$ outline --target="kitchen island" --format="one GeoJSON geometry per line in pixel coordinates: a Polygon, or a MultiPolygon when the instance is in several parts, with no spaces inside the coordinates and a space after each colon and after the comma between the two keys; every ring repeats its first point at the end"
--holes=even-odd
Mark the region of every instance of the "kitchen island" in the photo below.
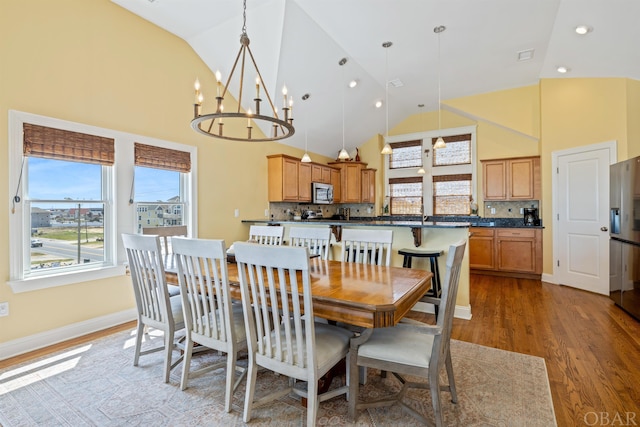
{"type": "MultiPolygon", "coordinates": [[[[374,218],[355,218],[348,220],[322,218],[324,219],[294,220],[271,220],[267,219],[243,220],[242,222],[248,225],[254,224],[265,225],[280,225],[285,227],[285,240],[288,241],[289,231],[292,227],[330,227],[333,231],[331,252],[334,260],[340,259],[342,229],[355,227],[369,229],[388,229],[393,231],[393,237],[391,265],[402,267],[404,258],[397,251],[404,248],[415,248],[425,250],[442,250],[446,253],[439,258],[439,267],[443,281],[446,270],[446,256],[450,245],[461,240],[468,242],[470,222],[436,222],[432,221],[384,219],[374,218]]],[[[463,262],[456,304],[456,317],[470,319],[472,314],[469,299],[469,259],[467,246],[463,262]]],[[[413,263],[412,267],[421,269],[430,270],[428,259],[416,258],[413,263]]],[[[433,306],[423,303],[418,303],[414,309],[421,311],[433,312],[433,306]]]]}

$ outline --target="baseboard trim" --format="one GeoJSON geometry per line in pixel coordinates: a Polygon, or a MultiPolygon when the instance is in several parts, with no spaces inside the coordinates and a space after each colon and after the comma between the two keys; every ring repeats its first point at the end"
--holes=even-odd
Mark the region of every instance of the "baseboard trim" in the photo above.
{"type": "Polygon", "coordinates": [[[129,309],[123,311],[95,318],[39,333],[0,344],[0,360],[2,360],[62,342],[68,340],[134,320],[136,319],[136,309],[129,309]]]}
{"type": "Polygon", "coordinates": [[[541,281],[544,282],[558,285],[559,283],[553,274],[544,274],[544,272],[541,276],[541,281]]]}
{"type": "MultiPolygon", "coordinates": [[[[466,320],[471,320],[472,316],[471,311],[471,305],[464,306],[456,305],[454,313],[454,317],[459,318],[466,320]]],[[[413,310],[420,312],[433,314],[435,313],[433,304],[423,302],[419,302],[414,305],[413,310]]]]}

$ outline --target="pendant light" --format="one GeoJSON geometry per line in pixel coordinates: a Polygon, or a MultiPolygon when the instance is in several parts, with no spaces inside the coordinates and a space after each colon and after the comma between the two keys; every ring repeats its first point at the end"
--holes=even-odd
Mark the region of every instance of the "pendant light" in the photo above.
{"type": "MultiPolygon", "coordinates": [[[[307,117],[307,111],[305,111],[305,143],[305,152],[301,160],[302,163],[309,163],[312,161],[308,153],[308,138],[307,117]]],[[[305,101],[309,99],[310,95],[307,93],[302,96],[302,100],[305,101]]]]}
{"type": "MultiPolygon", "coordinates": [[[[342,145],[342,149],[339,153],[338,158],[341,160],[346,160],[350,158],[348,153],[345,148],[345,98],[344,93],[345,95],[344,84],[344,69],[343,67],[341,84],[342,88],[342,140],[343,144],[342,145]]],[[[342,68],[347,62],[347,58],[343,58],[339,62],[339,64],[342,68]]]]}
{"type": "MultiPolygon", "coordinates": [[[[426,174],[426,172],[423,166],[422,166],[418,169],[417,174],[422,175],[426,174]]],[[[422,104],[418,104],[418,107],[422,109],[423,109],[425,105],[421,103],[422,104]]],[[[424,110],[422,110],[421,114],[421,118],[424,119],[424,110]]],[[[423,122],[423,127],[424,125],[424,120],[422,120],[423,122]]],[[[422,147],[421,148],[422,150],[422,147]]]]}
{"type": "Polygon", "coordinates": [[[386,49],[385,54],[385,97],[386,119],[386,125],[385,144],[380,154],[389,155],[393,153],[392,147],[390,145],[387,141],[389,135],[388,132],[389,128],[388,117],[388,64],[388,48],[392,46],[392,42],[383,42],[382,47],[386,49]]]}
{"type": "MultiPolygon", "coordinates": [[[[441,134],[441,88],[440,57],[440,34],[446,30],[446,26],[438,26],[434,28],[434,30],[438,37],[438,47],[437,56],[438,64],[437,62],[438,84],[438,124],[439,134],[441,134]]],[[[433,147],[435,149],[439,149],[446,148],[446,144],[442,137],[439,135],[433,147]]]]}

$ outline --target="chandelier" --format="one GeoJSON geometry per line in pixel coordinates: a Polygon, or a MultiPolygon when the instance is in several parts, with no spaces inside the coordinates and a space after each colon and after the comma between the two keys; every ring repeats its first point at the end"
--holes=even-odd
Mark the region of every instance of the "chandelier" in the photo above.
{"type": "Polygon", "coordinates": [[[216,109],[214,113],[202,114],[202,104],[204,97],[200,89],[200,83],[197,78],[194,85],[195,91],[194,117],[190,126],[196,131],[207,136],[234,141],[275,141],[291,137],[295,132],[292,113],[293,105],[293,98],[287,99],[287,89],[285,85],[282,90],[284,101],[282,111],[282,117],[280,117],[263,80],[249,45],[250,41],[246,31],[246,0],[243,0],[243,20],[242,33],[240,37],[240,48],[226,83],[223,87],[220,71],[216,72],[217,87],[216,100],[216,109]],[[251,109],[241,112],[245,75],[245,66],[247,62],[247,53],[255,71],[256,76],[255,83],[255,113],[251,109]],[[223,103],[239,61],[240,61],[238,106],[236,111],[225,112],[223,103]],[[271,126],[270,136],[256,137],[252,134],[253,124],[271,126]],[[225,124],[239,122],[239,126],[233,128],[246,128],[246,132],[242,132],[238,135],[227,135],[224,131],[225,124]],[[271,109],[269,116],[261,113],[260,85],[264,88],[264,94],[271,109]]]}

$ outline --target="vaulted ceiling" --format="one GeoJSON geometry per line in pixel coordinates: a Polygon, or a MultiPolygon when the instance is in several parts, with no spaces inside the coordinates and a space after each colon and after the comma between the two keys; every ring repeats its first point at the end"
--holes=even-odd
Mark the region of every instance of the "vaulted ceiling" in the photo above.
{"type": "MultiPolygon", "coordinates": [[[[246,27],[255,59],[272,98],[281,106],[281,88],[285,83],[294,101],[296,135],[281,142],[304,149],[306,135],[309,151],[335,158],[343,142],[343,121],[346,148],[350,151],[376,134],[385,134],[388,119],[389,129],[410,115],[438,109],[438,75],[442,100],[535,84],[542,78],[625,77],[640,80],[640,24],[640,0],[247,0],[246,27]],[[576,34],[575,27],[586,24],[592,30],[585,35],[576,34]],[[447,27],[438,37],[433,31],[441,24],[447,27]],[[388,104],[378,108],[373,104],[388,97],[388,104]],[[568,73],[558,74],[558,66],[568,67],[568,73]],[[345,67],[337,65],[341,58],[348,58],[345,67]],[[391,48],[383,49],[382,42],[393,42],[391,48]],[[355,89],[346,86],[352,80],[358,81],[355,89]],[[310,94],[309,100],[301,101],[302,94],[310,94]],[[385,93],[386,81],[392,82],[385,93]],[[523,55],[531,58],[519,60],[523,55]]],[[[228,76],[238,51],[243,22],[242,0],[111,0],[117,4],[185,40],[212,70],[228,76]]],[[[249,109],[252,96],[243,101],[249,109]]]]}

